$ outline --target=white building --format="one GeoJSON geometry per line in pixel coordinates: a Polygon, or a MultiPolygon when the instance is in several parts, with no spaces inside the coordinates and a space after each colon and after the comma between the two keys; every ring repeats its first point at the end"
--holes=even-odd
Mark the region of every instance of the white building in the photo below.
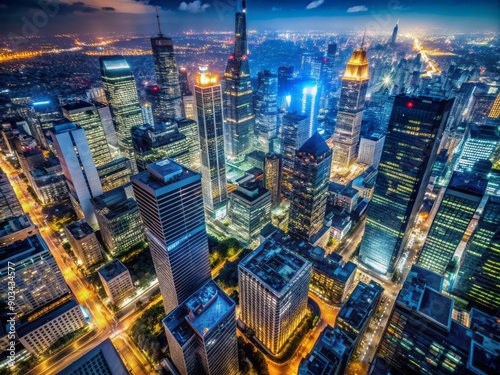
{"type": "Polygon", "coordinates": [[[376,132],[369,135],[362,137],[360,141],[359,151],[358,158],[358,163],[364,164],[378,168],[382,154],[384,144],[385,140],[385,135],[381,133],[376,132]]]}
{"type": "Polygon", "coordinates": [[[117,304],[130,295],[134,290],[134,288],[130,274],[127,268],[117,259],[116,259],[106,264],[97,271],[105,290],[112,304],[117,304]]]}

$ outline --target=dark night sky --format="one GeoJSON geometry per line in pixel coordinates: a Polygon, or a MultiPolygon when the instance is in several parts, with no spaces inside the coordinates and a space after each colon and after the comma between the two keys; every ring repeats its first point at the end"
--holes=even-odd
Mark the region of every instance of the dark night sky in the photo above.
{"type": "MultiPolygon", "coordinates": [[[[484,30],[500,31],[500,0],[294,0],[247,0],[249,28],[261,30],[313,30],[336,31],[358,30],[366,28],[370,31],[389,32],[399,18],[400,30],[416,28],[427,29],[435,27],[452,31],[461,30],[465,31],[484,30]]],[[[34,33],[38,34],[127,31],[142,33],[155,32],[154,6],[147,5],[155,0],[0,0],[0,35],[12,33],[19,35],[34,33]],[[42,11],[39,3],[45,4],[50,11],[42,11]],[[31,28],[25,25],[31,22],[35,26],[31,28]]],[[[163,28],[166,33],[188,30],[231,30],[233,23],[233,17],[236,0],[157,0],[161,10],[163,28]]]]}

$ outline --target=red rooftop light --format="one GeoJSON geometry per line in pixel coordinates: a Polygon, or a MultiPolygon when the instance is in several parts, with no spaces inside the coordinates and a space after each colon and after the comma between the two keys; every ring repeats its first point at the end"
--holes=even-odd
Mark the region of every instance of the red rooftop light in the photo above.
{"type": "Polygon", "coordinates": [[[414,107],[414,103],[412,101],[408,101],[407,103],[407,107],[409,108],[413,108],[414,107]]]}

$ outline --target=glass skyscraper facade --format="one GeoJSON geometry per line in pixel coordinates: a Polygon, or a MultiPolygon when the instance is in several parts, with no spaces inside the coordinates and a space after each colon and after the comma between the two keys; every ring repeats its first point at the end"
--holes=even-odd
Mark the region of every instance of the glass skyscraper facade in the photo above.
{"type": "Polygon", "coordinates": [[[155,119],[157,122],[164,121],[169,118],[176,119],[182,117],[182,101],[178,70],[174,50],[173,40],[160,34],[158,36],[151,38],[151,43],[158,88],[158,99],[157,103],[160,108],[153,111],[161,117],[155,119]]]}
{"type": "Polygon", "coordinates": [[[89,146],[95,165],[98,167],[111,162],[111,154],[106,139],[103,127],[96,107],[92,104],[83,101],[79,101],[75,103],[62,106],[63,114],[67,120],[73,122],[84,130],[88,140],[89,146]]]}
{"type": "Polygon", "coordinates": [[[258,86],[256,94],[255,112],[256,116],[255,121],[255,131],[261,151],[267,154],[270,152],[270,144],[272,139],[277,137],[278,127],[278,76],[266,70],[258,74],[258,86]]]}
{"type": "Polygon", "coordinates": [[[243,157],[252,150],[254,133],[255,117],[253,109],[253,94],[248,61],[247,48],[246,13],[246,9],[245,0],[239,0],[235,20],[235,39],[234,52],[230,54],[227,64],[224,76],[225,82],[225,90],[224,94],[225,98],[225,137],[227,157],[234,159],[243,157]]]}
{"type": "Polygon", "coordinates": [[[126,60],[121,56],[104,56],[99,58],[104,89],[111,113],[118,139],[118,145],[120,150],[121,156],[130,159],[132,172],[136,173],[137,169],[133,151],[133,146],[131,132],[133,126],[143,125],[144,122],[141,109],[138,98],[136,83],[130,67],[126,60]]]}
{"type": "Polygon", "coordinates": [[[349,167],[357,159],[357,148],[360,135],[362,119],[369,79],[368,63],[366,50],[362,49],[356,49],[348,62],[343,78],[335,131],[333,138],[333,150],[332,167],[341,168],[349,167]]]}
{"type": "Polygon", "coordinates": [[[147,166],[147,171],[137,174],[131,178],[134,194],[138,204],[159,283],[165,309],[167,314],[187,299],[211,278],[208,251],[208,243],[203,205],[201,178],[199,174],[176,163],[170,159],[166,159],[147,166]]]}
{"type": "Polygon", "coordinates": [[[471,302],[471,304],[491,313],[497,314],[500,309],[500,290],[498,286],[500,282],[500,197],[491,196],[486,203],[481,217],[470,239],[466,248],[465,254],[462,260],[457,278],[454,286],[453,293],[471,302]]]}
{"type": "Polygon", "coordinates": [[[316,132],[313,136],[306,141],[300,148],[296,154],[294,163],[293,180],[289,219],[289,232],[299,238],[309,241],[323,228],[327,201],[328,187],[332,152],[319,133],[316,132]]]}
{"type": "Polygon", "coordinates": [[[435,217],[424,245],[420,253],[418,261],[418,265],[442,275],[444,274],[474,215],[481,201],[486,189],[487,181],[469,173],[463,173],[455,172],[448,186],[435,217]]]}
{"type": "Polygon", "coordinates": [[[368,267],[380,273],[392,272],[409,236],[411,227],[414,223],[422,202],[436,156],[440,138],[454,100],[426,97],[415,97],[400,95],[395,98],[394,105],[389,124],[373,197],[368,208],[366,226],[360,250],[360,260],[368,267]]]}
{"type": "Polygon", "coordinates": [[[211,74],[206,66],[202,66],[198,74],[196,83],[194,87],[198,120],[198,129],[200,142],[201,158],[201,163],[200,170],[202,175],[203,197],[205,208],[208,214],[217,218],[222,218],[226,216],[227,212],[227,204],[228,194],[226,176],[226,164],[224,142],[222,93],[218,76],[211,74]]]}

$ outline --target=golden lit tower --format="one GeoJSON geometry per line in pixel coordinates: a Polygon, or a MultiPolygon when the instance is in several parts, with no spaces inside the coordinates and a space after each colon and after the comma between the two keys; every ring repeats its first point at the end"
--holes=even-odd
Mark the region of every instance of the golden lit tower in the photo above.
{"type": "Polygon", "coordinates": [[[357,146],[359,141],[362,118],[369,79],[368,62],[366,50],[361,47],[354,51],[347,65],[342,81],[342,86],[335,132],[333,138],[334,143],[333,146],[332,169],[349,167],[357,158],[357,146]]]}

